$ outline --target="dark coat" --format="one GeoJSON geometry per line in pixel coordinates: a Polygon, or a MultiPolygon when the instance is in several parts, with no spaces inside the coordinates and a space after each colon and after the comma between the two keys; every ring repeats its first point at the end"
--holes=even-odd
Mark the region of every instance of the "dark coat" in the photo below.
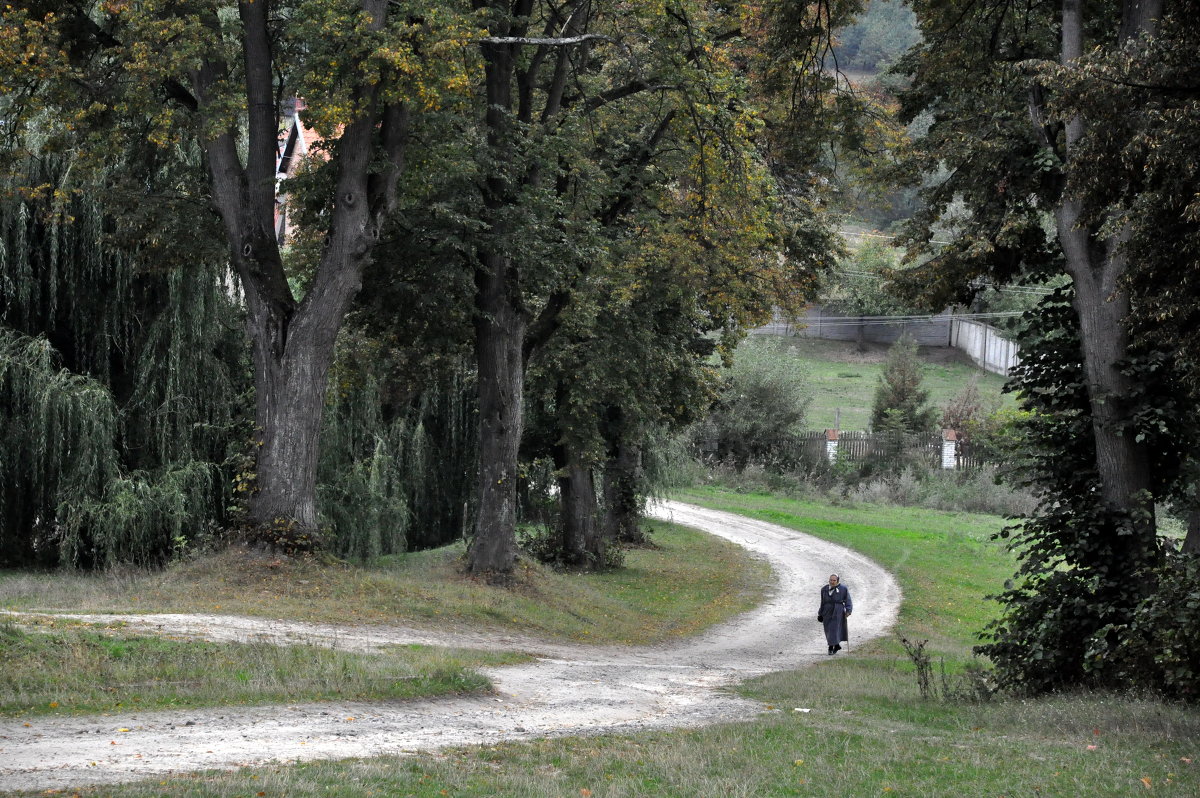
{"type": "Polygon", "coordinates": [[[852,613],[853,606],[849,590],[843,585],[832,588],[828,585],[821,587],[821,601],[817,619],[823,624],[828,646],[836,646],[848,640],[847,614],[852,613]]]}

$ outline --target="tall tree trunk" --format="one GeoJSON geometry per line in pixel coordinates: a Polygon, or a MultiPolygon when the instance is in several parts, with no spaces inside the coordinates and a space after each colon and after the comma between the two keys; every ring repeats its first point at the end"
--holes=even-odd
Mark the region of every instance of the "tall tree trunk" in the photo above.
{"type": "Polygon", "coordinates": [[[562,553],[564,561],[573,566],[589,568],[599,567],[603,563],[604,547],[601,528],[598,523],[598,503],[592,470],[580,455],[577,448],[568,442],[561,442],[552,447],[558,475],[562,553]]]}
{"type": "MultiPolygon", "coordinates": [[[[1100,481],[1100,498],[1107,508],[1128,518],[1138,533],[1133,536],[1122,535],[1121,547],[1129,549],[1128,554],[1152,544],[1154,536],[1154,507],[1149,493],[1150,481],[1148,453],[1128,428],[1132,417],[1127,399],[1132,393],[1131,383],[1120,367],[1129,350],[1127,319],[1130,310],[1128,292],[1121,284],[1125,271],[1125,259],[1120,253],[1121,237],[1108,241],[1103,248],[1094,245],[1089,231],[1080,225],[1078,203],[1067,201],[1057,210],[1058,236],[1063,246],[1075,290],[1075,307],[1080,327],[1081,346],[1096,449],[1096,466],[1100,481]]],[[[1111,563],[1120,570],[1134,563],[1116,556],[1111,563]]]]}
{"type": "Polygon", "coordinates": [[[1182,547],[1182,551],[1187,554],[1200,555],[1200,507],[1192,507],[1187,514],[1187,524],[1186,535],[1182,547]]]}
{"type": "MultiPolygon", "coordinates": [[[[494,246],[485,241],[476,268],[475,354],[477,359],[480,423],[478,513],[467,559],[467,571],[502,581],[511,573],[516,561],[516,498],[518,454],[523,425],[524,347],[528,318],[522,302],[519,268],[510,255],[500,251],[507,231],[502,212],[516,202],[516,189],[507,168],[514,156],[512,121],[515,44],[486,41],[481,46],[484,61],[486,109],[484,117],[489,155],[493,159],[482,186],[485,217],[494,246]]],[[[518,0],[512,11],[517,22],[508,33],[523,34],[529,9],[529,0],[518,0]]],[[[476,0],[477,9],[487,4],[476,0]]]]}
{"type": "Polygon", "coordinates": [[[640,526],[641,504],[639,496],[639,487],[641,483],[641,451],[639,446],[631,440],[622,422],[623,413],[620,408],[611,408],[607,414],[606,424],[607,458],[604,473],[604,535],[610,541],[635,544],[644,544],[645,534],[640,526]]]}
{"type": "MultiPolygon", "coordinates": [[[[1127,319],[1130,310],[1128,289],[1122,284],[1128,267],[1124,247],[1126,236],[1121,230],[1103,240],[1083,221],[1084,209],[1080,201],[1066,195],[1055,212],[1057,233],[1075,289],[1075,307],[1079,320],[1082,351],[1096,447],[1096,465],[1101,485],[1100,498],[1106,509],[1130,523],[1133,534],[1113,529],[1111,555],[1098,565],[1116,579],[1141,563],[1154,544],[1155,530],[1147,451],[1127,428],[1132,416],[1126,402],[1132,386],[1119,367],[1129,351],[1127,319]]],[[[1081,0],[1063,0],[1062,63],[1070,67],[1083,54],[1083,21],[1081,0]]],[[[1123,22],[1136,17],[1138,26],[1122,33],[1133,35],[1152,31],[1158,15],[1149,3],[1132,15],[1128,7],[1143,4],[1128,0],[1123,22]]],[[[1084,120],[1076,116],[1066,126],[1067,169],[1075,147],[1084,134],[1084,120]]]]}
{"type": "Polygon", "coordinates": [[[476,274],[475,350],[478,370],[479,414],[479,441],[478,506],[473,538],[468,550],[468,571],[502,579],[513,570],[516,558],[516,497],[518,453],[523,426],[524,367],[522,353],[526,321],[509,296],[508,265],[504,258],[492,257],[476,274]]]}
{"type": "MultiPolygon", "coordinates": [[[[265,541],[288,549],[303,550],[321,546],[315,501],[319,438],[325,402],[328,371],[334,357],[338,329],[353,293],[348,291],[336,301],[305,305],[285,318],[269,317],[265,309],[249,313],[247,327],[251,340],[255,375],[257,444],[255,492],[250,501],[249,520],[265,541]]],[[[347,266],[355,278],[359,269],[353,262],[347,266]]]]}

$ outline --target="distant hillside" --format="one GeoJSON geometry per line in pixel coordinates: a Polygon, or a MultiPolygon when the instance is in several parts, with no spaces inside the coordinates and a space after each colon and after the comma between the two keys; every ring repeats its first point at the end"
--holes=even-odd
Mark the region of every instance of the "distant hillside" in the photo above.
{"type": "Polygon", "coordinates": [[[834,49],[839,69],[844,71],[873,74],[887,68],[906,50],[921,40],[914,13],[900,0],[870,0],[857,22],[838,31],[838,40],[834,49]]]}

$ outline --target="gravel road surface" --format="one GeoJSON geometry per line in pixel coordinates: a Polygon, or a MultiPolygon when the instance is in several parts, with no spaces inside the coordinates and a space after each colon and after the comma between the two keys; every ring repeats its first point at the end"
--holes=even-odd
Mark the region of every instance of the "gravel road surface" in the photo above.
{"type": "Polygon", "coordinates": [[[132,630],[191,635],[213,640],[258,640],[326,645],[368,651],[382,645],[413,643],[525,651],[538,657],[533,663],[486,670],[496,687],[496,695],[408,702],[332,703],[181,711],[132,711],[123,715],[0,719],[0,790],[65,788],[165,776],[174,773],[277,762],[420,752],[448,746],[534,738],[689,726],[748,719],[763,707],[722,690],[751,676],[800,667],[828,659],[821,629],[815,620],[818,589],[834,571],[853,592],[852,645],[886,633],[896,620],[902,594],[893,577],[881,567],[851,550],[775,525],[673,501],[655,507],[653,514],[731,540],[770,562],[778,582],[764,604],[698,636],[660,646],[639,648],[555,644],[516,635],[429,631],[394,627],[342,627],[229,616],[171,615],[71,616],[98,621],[125,621],[132,630]]]}

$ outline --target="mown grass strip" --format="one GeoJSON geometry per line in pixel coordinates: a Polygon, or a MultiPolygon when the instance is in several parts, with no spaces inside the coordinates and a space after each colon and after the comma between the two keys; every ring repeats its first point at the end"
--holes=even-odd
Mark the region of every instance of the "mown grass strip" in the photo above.
{"type": "MultiPolygon", "coordinates": [[[[1016,568],[1016,561],[1003,544],[991,539],[1006,523],[996,516],[928,511],[921,508],[860,505],[840,507],[762,494],[745,494],[717,488],[697,488],[679,492],[680,500],[761,519],[843,545],[867,555],[892,572],[901,584],[904,599],[896,632],[911,639],[928,639],[930,651],[958,660],[970,658],[970,649],[979,642],[977,635],[999,612],[999,605],[985,597],[999,593],[1016,568]]],[[[890,655],[900,651],[892,639],[880,643],[890,655]]],[[[854,595],[853,573],[841,574],[854,595]]],[[[814,598],[820,585],[812,586],[814,598]]]]}
{"type": "Polygon", "coordinates": [[[62,626],[27,630],[11,624],[2,624],[0,636],[0,716],[97,713],[134,709],[186,708],[328,700],[405,699],[487,691],[492,684],[474,668],[525,661],[524,655],[442,649],[424,646],[396,647],[385,654],[355,654],[307,645],[284,647],[266,643],[215,643],[130,635],[89,628],[62,626]]]}

